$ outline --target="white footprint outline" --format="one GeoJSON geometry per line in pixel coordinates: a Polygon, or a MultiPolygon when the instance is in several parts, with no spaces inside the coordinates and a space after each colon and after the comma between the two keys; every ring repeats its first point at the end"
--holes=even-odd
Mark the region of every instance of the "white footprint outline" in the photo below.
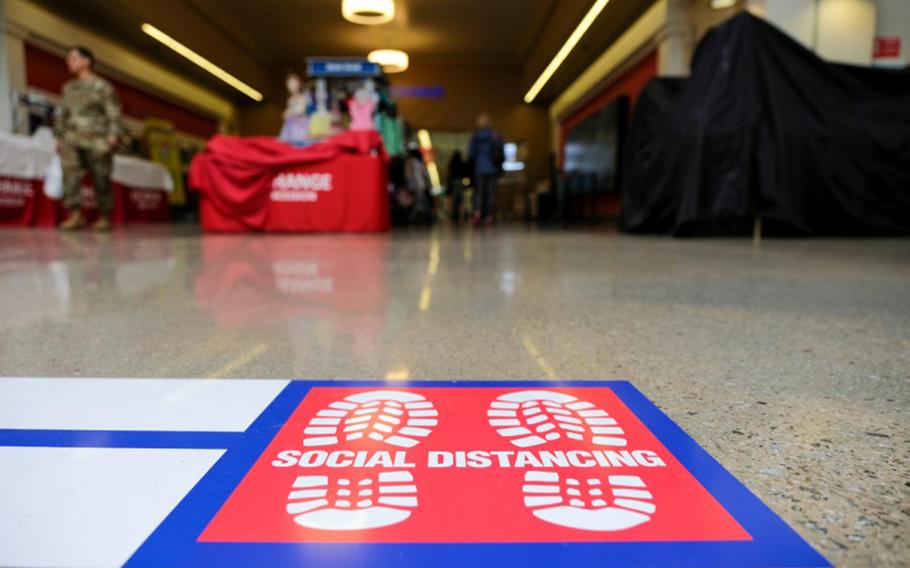
{"type": "Polygon", "coordinates": [[[525,473],[522,490],[524,503],[538,519],[560,526],[589,531],[615,531],[628,529],[648,522],[656,511],[656,506],[650,501],[653,497],[640,477],[632,475],[608,475],[605,484],[601,478],[591,477],[583,481],[575,478],[561,478],[558,472],[533,470],[525,473]],[[603,494],[606,489],[612,492],[612,503],[607,501],[608,496],[603,494]],[[565,488],[566,498],[562,495],[565,488]]]}
{"type": "Polygon", "coordinates": [[[287,513],[294,516],[294,521],[299,525],[312,529],[342,531],[371,529],[394,525],[408,519],[417,505],[417,487],[413,484],[414,478],[410,472],[393,470],[379,473],[373,477],[364,477],[355,484],[345,477],[330,481],[327,475],[310,475],[297,477],[288,496],[287,513]],[[330,496],[330,488],[335,490],[330,496]]]}
{"type": "Polygon", "coordinates": [[[366,438],[405,448],[416,446],[422,438],[427,437],[438,423],[438,412],[431,401],[416,393],[392,390],[375,390],[350,395],[339,401],[332,402],[325,408],[317,412],[304,429],[303,447],[317,447],[333,445],[346,441],[350,442],[366,438]]]}
{"type": "Polygon", "coordinates": [[[622,447],[627,445],[624,431],[608,413],[591,403],[564,393],[542,390],[524,390],[504,394],[492,401],[487,412],[489,424],[514,445],[522,448],[538,446],[563,437],[579,441],[586,441],[599,446],[622,447]]]}

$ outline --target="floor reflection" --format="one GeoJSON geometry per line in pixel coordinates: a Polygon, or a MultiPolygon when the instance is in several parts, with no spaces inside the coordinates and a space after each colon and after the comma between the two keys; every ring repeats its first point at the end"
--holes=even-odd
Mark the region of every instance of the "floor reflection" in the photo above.
{"type": "Polygon", "coordinates": [[[146,238],[134,234],[127,237],[117,234],[70,234],[41,230],[28,230],[3,234],[0,243],[0,325],[7,327],[23,326],[46,321],[56,321],[148,291],[168,281],[176,271],[176,262],[171,241],[166,233],[146,238]]]}
{"type": "Polygon", "coordinates": [[[199,269],[194,280],[195,297],[200,307],[212,316],[219,326],[235,328],[289,322],[292,334],[301,342],[319,342],[321,337],[336,345],[339,333],[349,334],[355,350],[371,350],[384,320],[386,304],[386,267],[389,241],[383,236],[311,236],[307,237],[260,235],[208,235],[203,238],[199,269]]]}
{"type": "Polygon", "coordinates": [[[211,351],[229,359],[250,348],[249,343],[268,343],[271,354],[282,353],[298,361],[311,361],[315,353],[338,353],[339,357],[360,357],[378,353],[377,342],[391,308],[388,295],[389,236],[377,235],[202,235],[190,229],[150,227],[97,235],[89,232],[70,234],[47,230],[0,231],[0,330],[39,332],[49,324],[56,325],[54,333],[66,337],[94,328],[100,331],[97,341],[120,341],[153,328],[158,334],[151,340],[167,343],[174,361],[211,351]]]}

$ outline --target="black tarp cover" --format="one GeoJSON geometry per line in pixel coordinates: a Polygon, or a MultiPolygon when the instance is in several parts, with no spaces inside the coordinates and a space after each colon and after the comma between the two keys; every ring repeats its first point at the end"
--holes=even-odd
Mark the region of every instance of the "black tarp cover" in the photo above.
{"type": "Polygon", "coordinates": [[[696,50],[689,79],[653,79],[642,92],[630,131],[623,171],[623,228],[628,231],[673,233],[679,235],[730,234],[750,231],[755,217],[760,217],[770,232],[805,234],[910,234],[910,71],[876,69],[828,63],[765,21],[744,12],[708,33],[696,50]]]}

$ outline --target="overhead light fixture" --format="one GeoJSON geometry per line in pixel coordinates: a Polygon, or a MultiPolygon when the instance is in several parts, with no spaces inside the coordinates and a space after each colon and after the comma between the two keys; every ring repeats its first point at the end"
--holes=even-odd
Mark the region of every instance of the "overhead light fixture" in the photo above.
{"type": "Polygon", "coordinates": [[[367,57],[368,61],[372,62],[380,65],[385,73],[397,73],[405,71],[409,65],[409,58],[408,54],[400,50],[388,49],[381,49],[370,52],[367,57]]]}
{"type": "Polygon", "coordinates": [[[592,6],[572,33],[557,53],[525,95],[523,100],[527,103],[531,103],[536,97],[562,63],[584,35],[610,0],[596,0],[592,6]]]}
{"type": "Polygon", "coordinates": [[[710,6],[712,9],[719,10],[726,9],[735,6],[738,0],[710,0],[710,6]]]}
{"type": "Polygon", "coordinates": [[[263,101],[263,97],[261,93],[224,70],[149,23],[143,23],[141,27],[142,31],[189,60],[257,102],[263,101]]]}
{"type": "Polygon", "coordinates": [[[345,19],[354,23],[366,25],[375,25],[387,23],[393,19],[395,14],[395,7],[394,0],[342,0],[342,14],[345,19]]]}

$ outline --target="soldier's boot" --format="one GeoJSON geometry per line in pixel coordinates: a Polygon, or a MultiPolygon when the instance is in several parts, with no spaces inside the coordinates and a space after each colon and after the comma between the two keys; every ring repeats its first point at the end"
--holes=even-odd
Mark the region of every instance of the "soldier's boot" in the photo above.
{"type": "Polygon", "coordinates": [[[112,226],[109,219],[107,215],[101,214],[96,221],[92,225],[92,230],[98,232],[106,232],[111,230],[112,226]]]}
{"type": "Polygon", "coordinates": [[[80,211],[77,210],[70,213],[69,217],[61,223],[59,224],[58,229],[65,231],[73,231],[81,229],[85,227],[86,223],[80,211]]]}

